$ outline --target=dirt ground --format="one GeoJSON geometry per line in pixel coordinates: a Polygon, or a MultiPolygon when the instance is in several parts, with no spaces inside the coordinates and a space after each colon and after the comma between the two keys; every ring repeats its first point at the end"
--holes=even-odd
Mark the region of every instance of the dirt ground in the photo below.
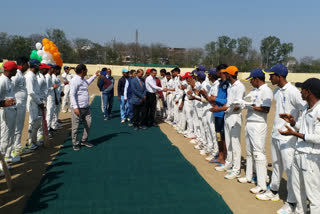
{"type": "MultiPolygon", "coordinates": [[[[50,141],[49,146],[40,148],[30,154],[22,155],[23,159],[21,163],[11,165],[11,171],[14,189],[8,193],[4,177],[0,181],[0,214],[13,213],[22,213],[23,209],[28,198],[39,183],[45,172],[46,167],[48,166],[59,152],[60,148],[64,142],[64,139],[70,134],[71,126],[70,113],[60,113],[59,118],[63,121],[63,125],[50,141]]],[[[188,139],[179,134],[169,125],[165,123],[161,123],[160,128],[170,139],[174,146],[178,147],[181,152],[190,163],[194,165],[200,174],[212,188],[216,190],[222,196],[233,212],[238,214],[258,213],[262,214],[273,213],[282,206],[283,201],[273,202],[263,202],[255,199],[255,195],[250,193],[249,190],[255,184],[241,184],[234,180],[231,181],[224,179],[225,172],[219,172],[214,170],[214,164],[210,164],[204,160],[204,156],[200,155],[198,150],[194,149],[192,144],[190,144],[188,139]]],[[[266,141],[266,152],[269,165],[271,165],[270,143],[272,126],[274,117],[274,103],[268,117],[268,133],[266,141]]],[[[245,119],[242,126],[241,146],[242,144],[242,157],[246,157],[245,150],[245,142],[244,135],[245,119]]],[[[286,198],[286,180],[282,179],[280,194],[280,198],[283,200],[286,198]]],[[[96,86],[96,81],[89,88],[92,101],[94,96],[100,94],[96,86]]],[[[28,122],[28,115],[27,115],[23,133],[22,142],[26,142],[28,122]]],[[[244,82],[247,92],[251,88],[248,82],[244,82]]],[[[244,175],[245,160],[243,160],[242,167],[242,174],[244,175]]],[[[268,167],[270,177],[272,167],[268,167]]],[[[242,113],[245,117],[246,112],[242,113]]]]}

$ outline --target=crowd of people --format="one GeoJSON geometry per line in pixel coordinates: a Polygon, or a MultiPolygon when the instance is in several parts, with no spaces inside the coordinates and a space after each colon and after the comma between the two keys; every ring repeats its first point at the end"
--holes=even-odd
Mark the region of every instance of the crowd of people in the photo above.
{"type": "MultiPolygon", "coordinates": [[[[169,72],[162,68],[158,79],[156,69],[148,69],[145,74],[143,69],[133,70],[122,69],[122,76],[118,81],[117,91],[120,104],[121,123],[127,123],[136,130],[157,126],[157,122],[163,121],[171,125],[181,134],[185,136],[208,162],[216,165],[214,170],[226,172],[225,179],[236,179],[241,183],[256,183],[255,187],[250,189],[257,199],[265,201],[279,201],[280,182],[284,171],[287,176],[287,199],[283,206],[277,213],[307,213],[307,201],[311,213],[320,213],[320,103],[320,80],[315,77],[294,85],[287,81],[288,68],[280,63],[267,70],[254,69],[246,79],[253,87],[247,95],[244,86],[238,78],[238,67],[222,64],[208,70],[202,64],[193,70],[182,75],[178,66],[169,72]],[[267,119],[273,99],[275,103],[275,116],[271,137],[272,175],[270,180],[267,174],[267,162],[265,146],[267,131],[267,119]],[[241,177],[241,139],[242,113],[243,109],[247,110],[245,127],[246,161],[245,177],[241,177]],[[266,76],[270,78],[271,83],[277,87],[273,92],[265,82],[266,76]]],[[[8,61],[3,64],[3,73],[0,77],[0,119],[1,127],[0,150],[7,163],[21,162],[21,154],[28,153],[43,145],[46,131],[52,137],[61,124],[58,118],[59,112],[71,112],[72,120],[72,136],[73,148],[76,152],[82,146],[93,147],[87,140],[91,124],[88,86],[98,77],[97,84],[101,92],[102,112],[105,120],[112,118],[115,79],[111,76],[111,69],[104,68],[88,79],[85,79],[88,69],[83,63],[74,68],[64,66],[63,81],[60,80],[61,66],[45,64],[21,56],[16,62],[8,61]],[[28,139],[25,145],[21,143],[21,136],[24,125],[26,111],[29,111],[28,139]],[[79,125],[82,121],[84,125],[82,140],[78,139],[79,125]],[[70,74],[71,69],[75,69],[75,75],[70,74]]],[[[4,172],[0,167],[0,176],[4,172]]]]}
{"type": "Polygon", "coordinates": [[[264,201],[279,201],[279,190],[283,172],[287,174],[287,198],[283,206],[276,212],[281,214],[288,213],[306,213],[308,200],[311,213],[320,213],[320,115],[320,80],[315,78],[309,79],[303,83],[298,83],[294,86],[287,80],[288,70],[286,66],[278,64],[268,70],[254,69],[246,80],[251,82],[252,90],[246,95],[245,87],[238,78],[238,67],[223,64],[208,70],[201,65],[191,72],[180,75],[180,68],[175,68],[168,72],[163,68],[160,72],[161,78],[156,77],[157,73],[156,69],[148,69],[145,76],[143,70],[123,70],[123,75],[118,84],[118,97],[120,101],[121,117],[121,123],[129,122],[129,126],[133,126],[135,130],[156,126],[155,119],[162,120],[174,127],[179,134],[183,134],[205,158],[208,162],[216,164],[215,170],[226,172],[225,178],[230,180],[236,179],[241,183],[256,183],[256,187],[249,189],[258,199],[264,201]],[[271,139],[272,171],[271,182],[267,173],[267,161],[265,147],[267,131],[267,119],[273,99],[275,103],[275,115],[271,139]],[[241,146],[240,141],[242,125],[245,125],[246,164],[245,176],[241,178],[241,146]],[[266,76],[270,78],[271,84],[277,86],[273,93],[265,82],[266,76]],[[242,120],[242,112],[245,108],[247,111],[245,124],[242,120]],[[301,87],[301,92],[297,89],[301,87]]]}
{"type": "MultiPolygon", "coordinates": [[[[17,62],[11,61],[3,62],[3,73],[0,77],[0,109],[1,131],[0,145],[1,153],[7,163],[16,163],[21,161],[21,155],[31,152],[44,144],[44,134],[46,133],[51,137],[62,124],[58,118],[60,110],[63,112],[71,111],[70,104],[70,90],[69,83],[73,77],[70,73],[71,68],[67,66],[64,67],[64,72],[62,76],[63,81],[60,80],[61,67],[57,65],[45,64],[37,60],[30,60],[25,57],[19,57],[17,62]],[[27,144],[21,142],[22,132],[24,127],[26,112],[29,112],[28,131],[27,144]]],[[[0,165],[0,175],[3,175],[2,165],[0,165]]]]}

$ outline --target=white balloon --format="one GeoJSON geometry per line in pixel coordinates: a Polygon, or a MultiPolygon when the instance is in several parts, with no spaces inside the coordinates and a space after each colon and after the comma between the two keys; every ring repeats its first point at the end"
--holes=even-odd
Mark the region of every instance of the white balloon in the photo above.
{"type": "Polygon", "coordinates": [[[37,43],[36,44],[36,49],[39,50],[42,48],[42,44],[39,42],[37,43]]]}
{"type": "Polygon", "coordinates": [[[38,56],[42,57],[44,53],[42,50],[38,50],[37,53],[38,56]]]}
{"type": "Polygon", "coordinates": [[[49,64],[49,61],[47,60],[42,60],[42,62],[40,63],[49,64]]]}

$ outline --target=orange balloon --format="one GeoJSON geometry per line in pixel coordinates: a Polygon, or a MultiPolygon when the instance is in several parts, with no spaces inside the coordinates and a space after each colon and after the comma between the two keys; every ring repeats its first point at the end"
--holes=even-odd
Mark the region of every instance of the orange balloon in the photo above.
{"type": "Polygon", "coordinates": [[[50,41],[46,38],[45,37],[42,41],[43,46],[44,45],[50,41]]]}
{"type": "Polygon", "coordinates": [[[45,45],[44,48],[45,51],[48,52],[50,51],[50,46],[49,45],[45,45]]]}

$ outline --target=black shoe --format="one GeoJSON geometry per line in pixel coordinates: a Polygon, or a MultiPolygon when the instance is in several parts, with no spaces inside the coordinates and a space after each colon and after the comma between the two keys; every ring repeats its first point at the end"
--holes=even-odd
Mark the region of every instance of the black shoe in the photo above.
{"type": "Polygon", "coordinates": [[[54,129],[50,127],[49,132],[56,132],[57,130],[58,129],[54,129]]]}
{"type": "Polygon", "coordinates": [[[80,146],[78,145],[74,145],[73,148],[74,151],[79,151],[80,150],[80,146]]]}

